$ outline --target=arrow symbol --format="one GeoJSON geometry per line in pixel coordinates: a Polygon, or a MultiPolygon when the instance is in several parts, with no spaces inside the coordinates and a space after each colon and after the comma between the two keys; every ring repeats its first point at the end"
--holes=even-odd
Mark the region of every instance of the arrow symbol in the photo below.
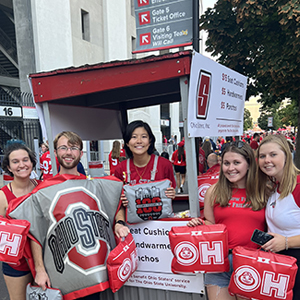
{"type": "Polygon", "coordinates": [[[149,43],[148,36],[142,36],[142,41],[143,45],[145,42],[146,44],[149,43]]]}
{"type": "Polygon", "coordinates": [[[146,14],[142,14],[141,17],[141,22],[145,23],[143,22],[147,23],[149,20],[147,18],[147,12],[146,14]]]}

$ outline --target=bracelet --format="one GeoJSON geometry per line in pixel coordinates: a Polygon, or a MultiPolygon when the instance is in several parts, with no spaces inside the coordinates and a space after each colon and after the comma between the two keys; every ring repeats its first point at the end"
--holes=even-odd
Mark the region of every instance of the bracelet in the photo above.
{"type": "Polygon", "coordinates": [[[285,236],[285,250],[288,250],[288,238],[289,237],[285,236]]]}
{"type": "Polygon", "coordinates": [[[126,226],[126,224],[123,220],[119,220],[114,223],[116,224],[120,224],[124,226],[126,226]]]}

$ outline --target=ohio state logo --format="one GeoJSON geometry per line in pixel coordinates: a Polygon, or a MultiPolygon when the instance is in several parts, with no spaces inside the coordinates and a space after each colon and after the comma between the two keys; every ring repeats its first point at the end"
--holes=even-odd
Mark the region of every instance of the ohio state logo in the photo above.
{"type": "Polygon", "coordinates": [[[212,75],[209,73],[205,71],[201,70],[199,74],[198,87],[196,103],[196,117],[199,119],[206,119],[209,105],[210,97],[211,83],[211,79],[212,75]]]}
{"type": "Polygon", "coordinates": [[[200,202],[204,202],[204,197],[207,190],[207,189],[212,185],[208,183],[205,183],[203,184],[198,187],[199,199],[200,202]]]}
{"type": "Polygon", "coordinates": [[[109,219],[105,212],[101,210],[100,200],[92,193],[83,187],[74,187],[57,192],[50,207],[50,218],[52,222],[47,234],[47,242],[50,249],[56,270],[60,273],[63,273],[66,264],[86,275],[97,272],[105,268],[105,262],[110,249],[110,239],[108,229],[110,225],[109,219]]]}
{"type": "Polygon", "coordinates": [[[178,263],[185,266],[189,266],[194,264],[198,259],[199,255],[199,253],[195,245],[187,241],[185,241],[176,245],[175,249],[174,250],[174,254],[176,258],[178,263]]]}
{"type": "Polygon", "coordinates": [[[134,249],[130,255],[130,258],[125,258],[122,264],[118,269],[117,275],[120,280],[120,281],[124,282],[127,281],[127,280],[137,268],[137,266],[138,258],[136,249],[134,249]]]}
{"type": "Polygon", "coordinates": [[[257,270],[250,266],[246,265],[240,267],[235,271],[234,280],[235,284],[237,285],[240,290],[247,292],[251,292],[257,289],[260,284],[261,281],[260,276],[257,270]]]}
{"type": "Polygon", "coordinates": [[[153,186],[150,188],[151,187],[144,188],[140,187],[135,191],[135,195],[136,211],[138,217],[145,221],[150,220],[156,220],[161,216],[163,207],[163,203],[160,196],[160,189],[153,186]]]}

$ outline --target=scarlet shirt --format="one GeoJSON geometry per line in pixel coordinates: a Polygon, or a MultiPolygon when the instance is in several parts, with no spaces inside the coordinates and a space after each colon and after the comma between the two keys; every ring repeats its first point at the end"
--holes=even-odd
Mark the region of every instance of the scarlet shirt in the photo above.
{"type": "MultiPolygon", "coordinates": [[[[119,158],[112,158],[112,150],[109,154],[109,163],[110,171],[110,175],[114,175],[115,170],[117,166],[119,163],[119,158]]],[[[123,150],[122,148],[120,152],[120,157],[126,157],[125,152],[124,148],[123,150]]]]}
{"type": "Polygon", "coordinates": [[[208,169],[206,173],[206,174],[210,175],[209,174],[215,173],[219,173],[220,171],[220,166],[219,164],[215,164],[215,165],[208,169]]]}
{"type": "MultiPolygon", "coordinates": [[[[45,180],[53,177],[52,163],[51,162],[50,151],[47,151],[41,156],[40,161],[40,168],[43,172],[43,180],[45,180]]],[[[58,171],[60,166],[56,157],[57,169],[58,171]]]]}
{"type": "Polygon", "coordinates": [[[265,231],[266,227],[265,214],[265,208],[258,211],[254,211],[250,208],[244,206],[246,198],[246,189],[234,189],[230,200],[227,207],[221,207],[218,203],[214,207],[214,215],[216,224],[222,224],[226,225],[228,232],[228,241],[229,249],[232,249],[237,246],[241,246],[253,248],[257,248],[260,247],[251,241],[251,237],[254,229],[265,231]]]}
{"type": "MultiPolygon", "coordinates": [[[[30,271],[30,269],[25,258],[23,256],[20,260],[20,264],[21,265],[17,266],[10,264],[8,265],[10,266],[14,269],[20,271],[30,271]]],[[[14,199],[17,198],[10,190],[7,185],[1,189],[4,193],[6,197],[8,204],[14,199]]]]}
{"type": "MultiPolygon", "coordinates": [[[[180,162],[178,159],[178,150],[177,150],[173,152],[172,157],[171,159],[174,165],[181,166],[186,166],[186,160],[183,160],[182,156],[180,162]]],[[[186,153],[184,150],[184,158],[186,158],[186,153]]]]}
{"type": "Polygon", "coordinates": [[[250,147],[255,150],[258,148],[258,144],[256,140],[252,140],[250,144],[250,147]]]}
{"type": "MultiPolygon", "coordinates": [[[[146,166],[141,168],[135,166],[131,157],[130,162],[130,184],[135,185],[133,184],[144,183],[151,181],[151,172],[153,169],[155,155],[152,153],[150,160],[146,166]]],[[[174,176],[173,169],[172,165],[170,161],[162,157],[158,157],[157,168],[155,176],[155,180],[169,179],[172,183],[172,187],[176,188],[176,182],[174,176]]],[[[127,183],[128,174],[127,173],[127,159],[117,165],[114,176],[121,180],[125,183],[127,183]]]]}

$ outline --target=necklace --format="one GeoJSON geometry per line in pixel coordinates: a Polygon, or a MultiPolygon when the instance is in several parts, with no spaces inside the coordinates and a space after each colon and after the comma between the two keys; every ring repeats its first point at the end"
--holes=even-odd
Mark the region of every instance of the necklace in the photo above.
{"type": "Polygon", "coordinates": [[[142,174],[140,174],[135,164],[134,163],[135,169],[137,173],[141,180],[142,178],[142,177],[144,174],[147,168],[147,165],[145,166],[143,171],[142,174]]]}

